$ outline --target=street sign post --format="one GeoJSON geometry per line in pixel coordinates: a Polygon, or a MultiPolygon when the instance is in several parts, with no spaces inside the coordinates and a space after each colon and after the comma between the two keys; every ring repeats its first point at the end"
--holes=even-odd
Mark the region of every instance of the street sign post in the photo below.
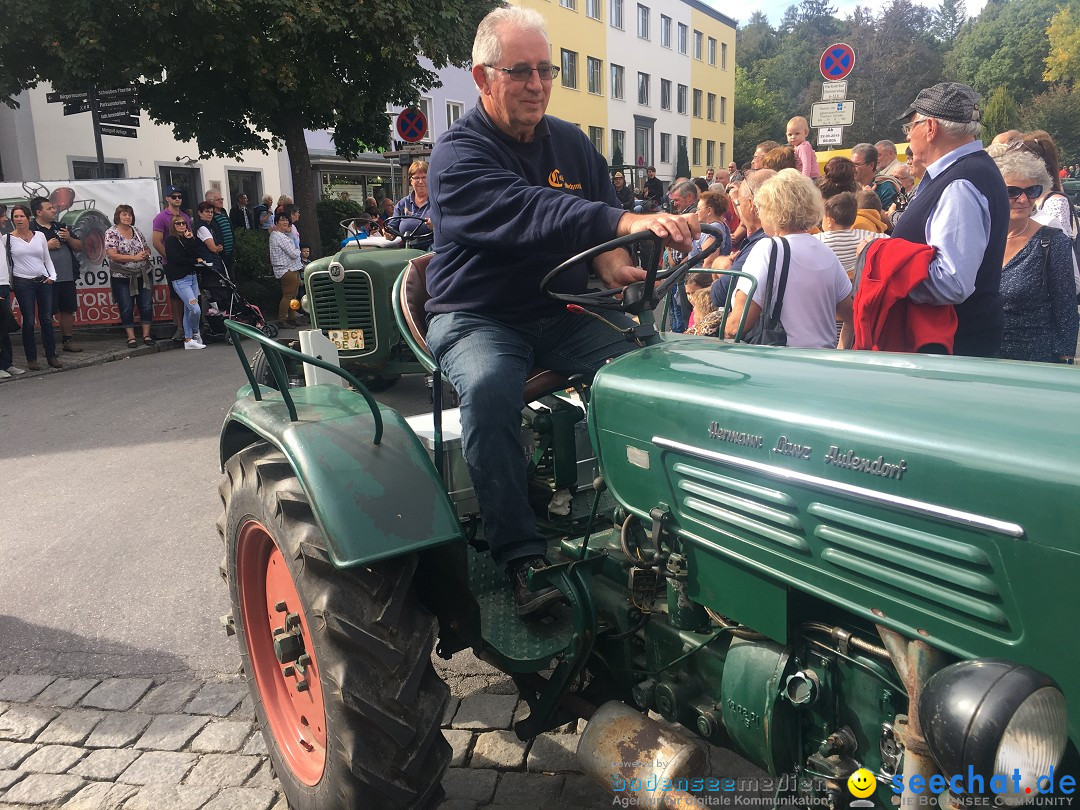
{"type": "Polygon", "coordinates": [[[835,102],[821,102],[812,104],[811,111],[811,127],[815,128],[824,127],[847,126],[853,125],[854,111],[854,100],[843,100],[835,102]]]}
{"type": "Polygon", "coordinates": [[[139,127],[141,123],[140,119],[138,115],[132,115],[125,112],[110,112],[100,114],[99,118],[102,122],[118,126],[135,127],[139,127]]]}
{"type": "Polygon", "coordinates": [[[848,83],[845,79],[838,81],[827,81],[822,83],[822,89],[821,100],[827,102],[832,102],[841,101],[847,98],[847,94],[848,83]]]}
{"type": "Polygon", "coordinates": [[[842,143],[843,131],[843,127],[822,127],[818,129],[817,138],[818,146],[840,146],[842,143]]]}
{"type": "Polygon", "coordinates": [[[408,143],[417,143],[425,138],[428,128],[428,124],[425,114],[418,108],[411,107],[403,109],[398,115],[396,121],[396,130],[401,139],[408,143]]]}
{"type": "Polygon", "coordinates": [[[137,91],[134,86],[102,89],[95,87],[88,91],[72,92],[49,92],[46,97],[48,103],[63,103],[63,116],[91,112],[97,157],[99,177],[104,177],[104,159],[101,135],[108,135],[118,137],[137,138],[140,109],[137,100],[137,91]]]}
{"type": "Polygon", "coordinates": [[[836,43],[826,48],[819,61],[819,69],[822,76],[828,81],[835,81],[845,79],[853,68],[855,61],[854,50],[848,45],[844,43],[836,43]]]}
{"type": "Polygon", "coordinates": [[[122,126],[118,126],[102,122],[99,126],[100,133],[103,135],[131,138],[137,138],[138,134],[137,130],[133,128],[122,126]]]}

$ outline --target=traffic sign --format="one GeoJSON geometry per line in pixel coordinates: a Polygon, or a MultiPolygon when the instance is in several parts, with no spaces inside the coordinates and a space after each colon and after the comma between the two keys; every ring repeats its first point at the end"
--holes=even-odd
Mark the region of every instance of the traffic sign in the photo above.
{"type": "Polygon", "coordinates": [[[85,100],[89,97],[87,92],[48,92],[46,98],[48,103],[55,103],[64,102],[65,104],[69,102],[76,102],[85,100]]]}
{"type": "Polygon", "coordinates": [[[827,81],[822,83],[822,93],[821,97],[822,101],[839,101],[844,100],[847,96],[847,90],[848,84],[845,79],[840,81],[827,81]]]}
{"type": "Polygon", "coordinates": [[[398,115],[396,121],[396,131],[403,141],[410,143],[422,141],[427,133],[428,123],[423,111],[414,107],[403,109],[398,115]]]}
{"type": "Polygon", "coordinates": [[[823,77],[827,80],[834,81],[843,79],[848,76],[854,66],[855,56],[853,49],[845,43],[838,43],[829,46],[822,55],[819,61],[819,69],[823,77]]]}
{"type": "Polygon", "coordinates": [[[843,127],[823,127],[818,129],[817,140],[818,146],[837,146],[842,145],[843,127]]]}
{"type": "Polygon", "coordinates": [[[139,127],[141,122],[138,115],[130,115],[126,113],[108,112],[100,115],[99,117],[102,122],[113,125],[135,127],[139,127]]]}
{"type": "Polygon", "coordinates": [[[840,126],[853,126],[854,110],[854,100],[843,100],[835,102],[821,102],[812,104],[810,125],[814,128],[840,126]]]}
{"type": "MultiPolygon", "coordinates": [[[[98,100],[99,114],[104,115],[108,113],[114,113],[126,115],[136,115],[140,112],[138,104],[129,98],[98,100]]],[[[91,111],[92,106],[89,100],[64,102],[63,115],[69,115],[78,114],[91,111]]]]}
{"type": "Polygon", "coordinates": [[[101,123],[99,127],[101,134],[119,137],[133,138],[137,138],[138,133],[136,129],[122,126],[116,126],[111,124],[101,123]]]}

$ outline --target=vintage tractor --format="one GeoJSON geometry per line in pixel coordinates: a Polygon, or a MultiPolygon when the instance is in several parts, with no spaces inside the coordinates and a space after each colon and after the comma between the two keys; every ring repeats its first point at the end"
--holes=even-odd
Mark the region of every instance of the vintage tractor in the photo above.
{"type": "MultiPolygon", "coordinates": [[[[658,245],[645,235],[641,252],[649,276],[621,292],[560,298],[569,305],[620,309],[640,318],[627,337],[642,347],[608,363],[587,386],[538,369],[527,385],[521,441],[542,533],[554,565],[532,581],[557,585],[567,602],[542,622],[517,619],[505,579],[489,558],[450,410],[407,418],[376,402],[348,370],[293,352],[234,322],[228,327],[266,347],[279,390],[258,386],[236,341],[248,378],[221,431],[223,569],[233,604],[224,624],[238,636],[246,675],[274,767],[293,808],[406,808],[435,803],[451,752],[439,729],[449,693],[429,659],[468,649],[510,675],[531,711],[515,728],[526,739],[582,716],[589,720],[578,747],[580,768],[625,801],[677,808],[692,800],[737,803],[735,781],[703,779],[702,740],[730,748],[776,777],[773,802],[826,808],[1017,804],[1072,794],[1078,769],[1080,647],[1071,618],[1077,613],[1080,376],[1065,367],[966,358],[770,348],[688,336],[657,337],[650,310],[687,268],[657,274],[658,245]],[[283,383],[288,358],[340,376],[356,390],[325,384],[290,389],[283,383]]],[[[399,279],[394,296],[401,330],[437,377],[424,343],[425,262],[413,261],[399,279]]],[[[599,246],[553,272],[615,246],[626,239],[599,246]]]]}

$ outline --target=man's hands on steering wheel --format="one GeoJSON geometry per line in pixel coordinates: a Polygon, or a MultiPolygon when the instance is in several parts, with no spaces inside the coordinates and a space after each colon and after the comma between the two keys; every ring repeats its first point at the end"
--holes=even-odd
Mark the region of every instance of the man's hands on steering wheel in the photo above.
{"type": "Polygon", "coordinates": [[[425,238],[433,235],[433,231],[426,219],[413,215],[397,215],[386,218],[383,223],[382,227],[385,232],[394,238],[412,239],[417,238],[425,238]],[[402,225],[407,221],[418,223],[413,227],[406,227],[402,225]]]}

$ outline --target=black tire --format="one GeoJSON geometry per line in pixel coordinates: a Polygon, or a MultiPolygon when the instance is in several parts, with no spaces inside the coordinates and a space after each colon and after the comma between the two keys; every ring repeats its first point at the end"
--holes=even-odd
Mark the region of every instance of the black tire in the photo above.
{"type": "Polygon", "coordinates": [[[275,771],[293,810],[344,810],[348,808],[411,808],[431,806],[442,798],[441,780],[452,755],[439,727],[450,693],[431,665],[431,652],[438,628],[434,617],[419,602],[412,582],[416,564],[415,554],[365,567],[341,571],[333,566],[303,490],[281,451],[259,442],[228,459],[225,480],[219,489],[225,511],[217,525],[226,549],[228,581],[245,674],[275,771]],[[262,523],[285,558],[310,630],[325,709],[326,752],[324,770],[315,786],[304,785],[291,771],[268,725],[264,702],[255,684],[238,591],[236,558],[238,531],[252,520],[262,523]]]}
{"type": "Polygon", "coordinates": [[[278,326],[270,322],[266,322],[261,329],[264,335],[272,339],[277,337],[279,330],[278,326]]]}
{"type": "Polygon", "coordinates": [[[265,356],[265,352],[260,348],[251,358],[250,362],[255,379],[258,384],[278,390],[278,387],[265,356]]]}
{"type": "Polygon", "coordinates": [[[103,214],[95,210],[91,210],[80,215],[71,230],[74,235],[83,241],[83,254],[90,263],[101,264],[106,260],[106,251],[104,241],[104,234],[112,225],[111,221],[103,214]]]}

